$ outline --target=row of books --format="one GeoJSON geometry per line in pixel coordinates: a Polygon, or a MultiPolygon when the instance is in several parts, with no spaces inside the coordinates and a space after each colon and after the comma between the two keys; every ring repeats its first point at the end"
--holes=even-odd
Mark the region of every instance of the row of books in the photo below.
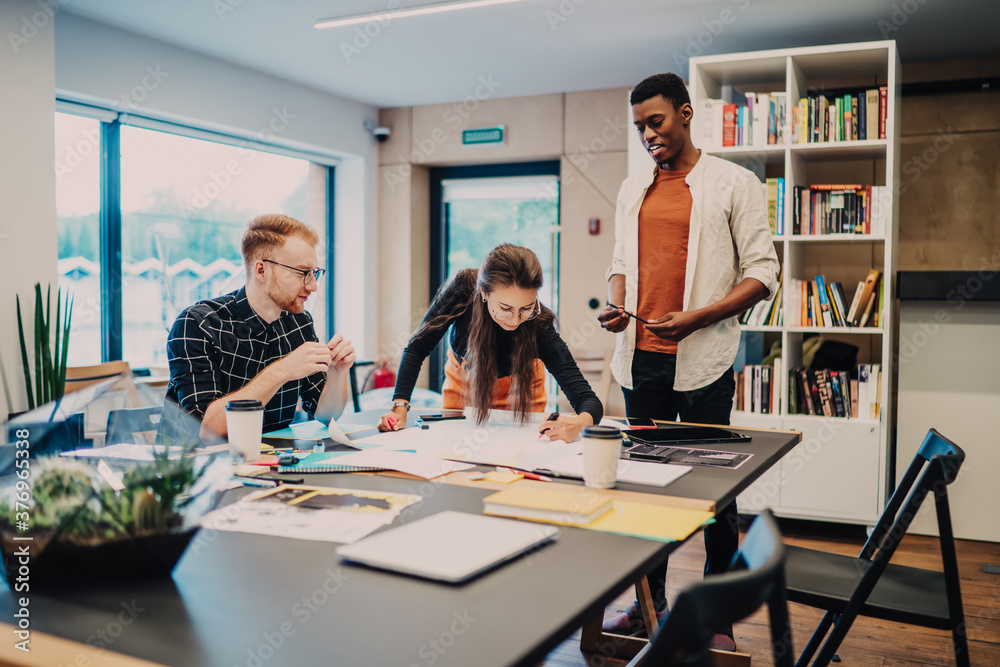
{"type": "Polygon", "coordinates": [[[817,275],[814,280],[802,280],[790,279],[789,284],[789,293],[798,301],[791,303],[792,316],[788,326],[829,327],[879,327],[882,319],[881,313],[884,296],[884,289],[881,271],[872,268],[863,281],[858,282],[852,299],[848,302],[842,285],[838,282],[827,282],[823,275],[817,275]]]}
{"type": "Polygon", "coordinates": [[[782,297],[783,286],[779,278],[779,285],[773,298],[768,301],[759,301],[738,318],[739,324],[750,327],[771,326],[780,326],[784,324],[782,297]]]}
{"type": "Polygon", "coordinates": [[[784,219],[785,219],[784,203],[785,195],[785,179],[782,177],[765,178],[764,189],[768,221],[772,235],[784,235],[785,231],[784,219]]]}
{"type": "Polygon", "coordinates": [[[701,111],[704,115],[702,143],[710,150],[733,146],[756,147],[786,143],[785,136],[787,97],[785,92],[767,93],[748,93],[744,96],[734,92],[734,97],[740,98],[731,104],[719,99],[704,99],[701,111]]]}
{"type": "Polygon", "coordinates": [[[804,414],[831,417],[854,418],[878,420],[880,416],[882,373],[880,364],[860,364],[855,372],[820,369],[795,368],[789,373],[787,402],[789,414],[804,414]]]}
{"type": "Polygon", "coordinates": [[[733,409],[754,414],[797,414],[875,420],[880,419],[882,373],[880,364],[860,364],[854,372],[841,370],[794,368],[785,375],[780,357],[771,365],[747,365],[740,371],[735,371],[736,389],[733,409]]]}
{"type": "Polygon", "coordinates": [[[773,145],[850,141],[886,138],[888,91],[886,85],[877,88],[849,90],[835,94],[813,94],[801,98],[788,109],[788,97],[786,92],[754,93],[742,94],[734,90],[732,102],[718,99],[704,99],[700,111],[704,116],[701,141],[710,151],[728,147],[748,147],[755,148],[773,145]]]}
{"type": "Polygon", "coordinates": [[[836,142],[886,138],[886,129],[888,90],[885,85],[878,88],[854,90],[830,96],[822,94],[810,95],[800,98],[792,110],[791,125],[791,143],[836,142]]]}
{"type": "Polygon", "coordinates": [[[755,414],[782,414],[781,400],[784,395],[781,385],[782,371],[782,359],[779,357],[774,360],[773,365],[747,365],[740,371],[735,371],[736,389],[734,400],[734,409],[755,414]]]}
{"type": "Polygon", "coordinates": [[[887,186],[868,186],[857,184],[819,184],[808,186],[796,186],[792,188],[792,235],[861,234],[881,236],[885,234],[891,212],[891,195],[887,186]]]}

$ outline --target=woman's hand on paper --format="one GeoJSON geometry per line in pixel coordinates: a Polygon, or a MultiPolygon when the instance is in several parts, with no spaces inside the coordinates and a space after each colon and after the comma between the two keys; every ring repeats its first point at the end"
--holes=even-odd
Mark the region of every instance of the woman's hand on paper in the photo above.
{"type": "Polygon", "coordinates": [[[393,411],[385,413],[381,416],[377,427],[380,432],[396,431],[405,428],[406,424],[407,414],[407,410],[400,410],[399,412],[393,411]]]}
{"type": "Polygon", "coordinates": [[[539,428],[540,434],[548,437],[550,441],[561,440],[565,442],[571,442],[579,438],[584,427],[593,424],[593,418],[588,412],[581,415],[560,415],[557,419],[544,422],[539,428]]]}

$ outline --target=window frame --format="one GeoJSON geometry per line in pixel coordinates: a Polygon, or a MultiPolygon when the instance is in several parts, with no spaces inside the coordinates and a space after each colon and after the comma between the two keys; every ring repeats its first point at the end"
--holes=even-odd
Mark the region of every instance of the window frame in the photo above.
{"type": "Polygon", "coordinates": [[[93,118],[100,122],[100,174],[99,249],[101,308],[101,362],[123,360],[122,223],[121,192],[121,125],[159,131],[180,136],[232,146],[250,147],[254,150],[308,161],[326,168],[325,257],[328,281],[325,297],[325,326],[329,336],[334,331],[335,295],[334,274],[335,251],[333,241],[336,232],[335,197],[336,168],[341,160],[330,153],[306,150],[261,140],[263,132],[241,136],[130,113],[120,113],[115,110],[59,97],[56,101],[56,113],[93,118]]]}

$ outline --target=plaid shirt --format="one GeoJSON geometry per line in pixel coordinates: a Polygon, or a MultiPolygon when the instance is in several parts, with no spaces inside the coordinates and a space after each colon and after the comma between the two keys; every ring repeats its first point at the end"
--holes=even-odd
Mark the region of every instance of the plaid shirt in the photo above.
{"type": "MultiPolygon", "coordinates": [[[[183,413],[193,416],[196,420],[165,416],[163,420],[173,422],[174,438],[185,434],[196,435],[207,408],[212,402],[245,386],[270,364],[283,358],[306,341],[319,342],[309,312],[295,314],[284,312],[271,325],[262,320],[250,306],[244,289],[237,291],[220,297],[199,302],[182,312],[177,318],[168,336],[167,347],[170,377],[166,396],[168,403],[179,405],[183,413]]],[[[300,397],[305,411],[313,416],[326,379],[326,373],[316,373],[305,378],[285,383],[265,406],[264,432],[285,427],[291,423],[300,397]]]]}

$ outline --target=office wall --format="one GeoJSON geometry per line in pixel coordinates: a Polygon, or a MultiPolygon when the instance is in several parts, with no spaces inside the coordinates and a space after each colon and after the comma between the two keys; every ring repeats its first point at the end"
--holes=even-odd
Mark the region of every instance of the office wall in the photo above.
{"type": "MultiPolygon", "coordinates": [[[[898,270],[1000,270],[1000,99],[1000,90],[989,90],[904,96],[902,102],[901,181],[898,270]]],[[[904,83],[962,81],[1000,75],[1000,57],[985,59],[906,65],[902,69],[904,83]]]]}
{"type": "Polygon", "coordinates": [[[78,101],[110,105],[116,109],[192,125],[295,148],[318,150],[341,158],[337,171],[336,192],[336,238],[332,240],[338,260],[330,275],[336,277],[336,329],[353,340],[363,356],[376,346],[377,313],[366,305],[375,301],[378,281],[374,223],[377,200],[377,145],[363,126],[364,119],[374,119],[377,111],[372,107],[64,12],[56,17],[55,62],[55,86],[48,89],[78,101]]]}
{"type": "Polygon", "coordinates": [[[0,1],[0,34],[4,35],[4,44],[0,51],[0,84],[3,88],[4,103],[0,105],[0,134],[4,157],[0,162],[0,269],[0,362],[3,374],[0,390],[0,417],[6,418],[9,404],[14,411],[27,409],[22,372],[15,312],[15,295],[21,297],[28,341],[32,339],[33,284],[52,285],[56,280],[56,239],[53,161],[54,149],[53,129],[55,65],[52,18],[37,3],[26,0],[0,1]]]}
{"type": "MultiPolygon", "coordinates": [[[[592,298],[603,304],[607,294],[604,272],[612,257],[614,212],[617,191],[626,173],[626,139],[632,128],[625,108],[626,89],[618,89],[514,98],[492,99],[491,94],[502,87],[488,80],[480,80],[466,99],[452,103],[380,110],[380,124],[392,128],[391,136],[380,148],[379,222],[381,281],[379,355],[396,364],[405,341],[424,314],[430,298],[428,281],[429,223],[428,168],[435,166],[484,164],[560,159],[561,163],[560,248],[560,328],[570,347],[607,349],[614,346],[614,337],[596,326],[596,312],[588,303],[592,298]],[[505,125],[506,143],[499,146],[468,147],[461,144],[462,129],[505,125]],[[589,219],[600,219],[600,234],[589,235],[589,219]]],[[[612,409],[622,414],[620,391],[612,389],[612,409]]]]}

